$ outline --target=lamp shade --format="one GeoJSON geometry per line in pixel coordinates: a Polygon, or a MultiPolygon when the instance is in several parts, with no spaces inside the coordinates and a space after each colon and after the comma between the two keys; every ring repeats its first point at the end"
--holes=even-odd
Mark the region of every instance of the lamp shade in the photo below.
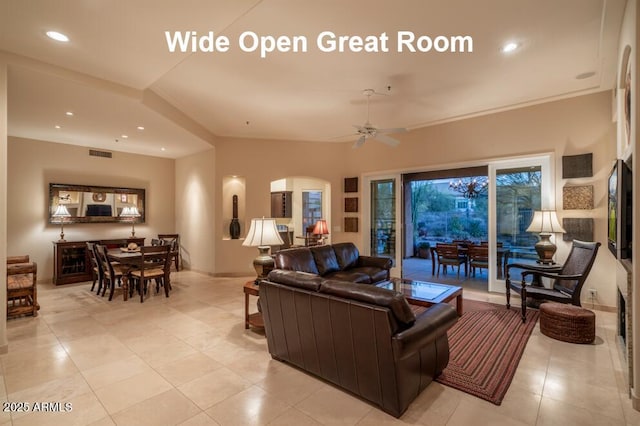
{"type": "Polygon", "coordinates": [[[316,223],[314,228],[312,234],[317,235],[328,235],[329,231],[328,226],[326,220],[322,219],[321,219],[316,222],[316,223]]]}
{"type": "Polygon", "coordinates": [[[124,207],[120,214],[120,217],[126,217],[133,218],[140,217],[141,215],[138,210],[136,206],[128,206],[124,207]]]}
{"type": "Polygon", "coordinates": [[[250,228],[246,237],[242,245],[245,246],[260,247],[278,245],[282,245],[284,243],[279,234],[276,224],[276,220],[272,218],[254,218],[251,222],[250,228]]]}
{"type": "Polygon", "coordinates": [[[56,209],[52,216],[58,218],[71,217],[71,215],[64,204],[59,204],[56,209]]]}
{"type": "Polygon", "coordinates": [[[555,210],[543,210],[541,211],[535,211],[530,226],[525,230],[528,232],[544,234],[559,233],[564,233],[566,232],[559,223],[555,210]]]}

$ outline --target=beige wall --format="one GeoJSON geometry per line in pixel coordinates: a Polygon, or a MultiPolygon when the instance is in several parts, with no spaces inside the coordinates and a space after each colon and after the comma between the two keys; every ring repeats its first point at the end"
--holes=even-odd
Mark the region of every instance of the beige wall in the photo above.
{"type": "MultiPolygon", "coordinates": [[[[559,217],[594,217],[596,241],[606,242],[606,179],[616,152],[616,127],[611,118],[611,92],[595,94],[434,126],[398,135],[402,142],[396,149],[373,141],[367,142],[361,149],[353,150],[350,143],[323,144],[324,158],[309,160],[309,152],[319,152],[307,143],[254,140],[224,139],[216,148],[216,188],[220,189],[223,176],[238,175],[246,179],[246,218],[259,217],[270,213],[270,181],[290,176],[307,176],[327,180],[331,185],[331,217],[334,227],[340,224],[344,215],[342,211],[343,198],[342,183],[344,177],[389,171],[397,172],[444,168],[452,165],[481,164],[500,158],[552,152],[554,156],[556,205],[559,211],[559,217]],[[568,184],[594,184],[595,208],[589,211],[562,211],[562,187],[568,184]],[[561,156],[593,152],[594,177],[568,180],[561,178],[561,156]]],[[[224,240],[216,231],[216,273],[229,274],[242,272],[251,273],[256,250],[241,246],[241,240],[224,240]]],[[[596,288],[598,295],[597,304],[612,307],[616,306],[615,279],[609,272],[615,269],[615,260],[604,246],[599,254],[586,286],[596,288]]],[[[353,241],[362,249],[363,234],[332,232],[332,242],[353,241]]],[[[226,201],[216,196],[216,230],[222,228],[221,203],[226,201]]],[[[558,259],[565,259],[570,244],[559,241],[558,259]]]]}
{"type": "MultiPolygon", "coordinates": [[[[320,151],[317,143],[302,142],[221,138],[216,145],[215,186],[216,190],[215,207],[215,230],[216,236],[215,273],[223,275],[255,274],[252,263],[258,252],[256,248],[242,247],[242,239],[234,240],[223,239],[224,235],[221,231],[229,218],[222,217],[223,204],[231,201],[222,199],[222,182],[226,177],[235,175],[244,179],[246,200],[244,211],[246,226],[250,224],[250,219],[270,215],[270,194],[272,181],[290,177],[309,177],[328,181],[332,189],[332,218],[339,217],[341,213],[337,197],[342,197],[342,185],[341,180],[344,175],[344,144],[323,143],[320,151]]],[[[332,234],[332,240],[336,243],[336,236],[332,234]]]]}
{"type": "MultiPolygon", "coordinates": [[[[115,152],[112,159],[88,156],[88,148],[62,144],[10,137],[8,144],[8,189],[7,194],[8,212],[7,251],[9,255],[29,254],[38,264],[38,281],[49,281],[53,274],[53,254],[52,241],[59,240],[60,226],[48,224],[48,200],[49,182],[62,183],[141,188],[146,189],[146,223],[136,225],[136,236],[147,238],[147,242],[159,233],[171,233],[175,230],[174,197],[174,160],[115,152]]],[[[109,238],[125,238],[131,234],[131,224],[72,224],[65,226],[65,238],[69,241],[109,238]]]]}
{"type": "Polygon", "coordinates": [[[214,184],[215,178],[215,161],[216,157],[214,149],[176,160],[176,229],[180,234],[183,259],[183,264],[186,268],[211,274],[215,273],[216,234],[214,230],[217,215],[214,202],[217,189],[214,184]]]}
{"type": "MultiPolygon", "coordinates": [[[[6,173],[7,167],[7,65],[0,57],[0,235],[7,235],[7,177],[6,173]]],[[[6,331],[6,272],[7,238],[0,238],[0,353],[6,353],[8,346],[6,331]]]]}

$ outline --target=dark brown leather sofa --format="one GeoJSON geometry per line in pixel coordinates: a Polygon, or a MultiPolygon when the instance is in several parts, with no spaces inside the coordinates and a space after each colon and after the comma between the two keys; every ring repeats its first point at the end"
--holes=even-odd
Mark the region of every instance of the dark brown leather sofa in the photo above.
{"type": "Polygon", "coordinates": [[[284,361],[326,380],[376,405],[389,414],[399,418],[416,396],[448,365],[449,355],[447,331],[457,320],[456,310],[448,304],[434,305],[416,317],[402,294],[375,286],[325,279],[317,275],[298,271],[272,270],[259,287],[260,305],[264,320],[269,352],[274,359],[284,361]]]}
{"type": "Polygon", "coordinates": [[[356,246],[352,243],[339,243],[337,244],[294,248],[280,251],[274,254],[276,269],[281,269],[305,272],[321,276],[326,278],[359,283],[373,284],[390,279],[390,270],[393,265],[391,258],[379,257],[361,256],[356,246]]]}

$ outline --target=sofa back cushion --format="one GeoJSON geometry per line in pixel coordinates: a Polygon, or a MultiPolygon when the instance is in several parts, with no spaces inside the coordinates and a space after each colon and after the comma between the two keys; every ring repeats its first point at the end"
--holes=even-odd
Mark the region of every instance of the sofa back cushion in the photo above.
{"type": "Polygon", "coordinates": [[[337,258],[332,246],[328,245],[324,245],[320,246],[316,246],[309,248],[314,258],[319,274],[323,276],[330,273],[340,270],[340,266],[338,262],[337,258]]]}
{"type": "Polygon", "coordinates": [[[274,282],[313,291],[318,291],[323,279],[323,278],[315,274],[308,273],[304,272],[275,269],[268,274],[268,280],[274,282]]]}
{"type": "Polygon", "coordinates": [[[359,256],[359,252],[357,248],[353,243],[348,242],[346,243],[341,243],[333,244],[332,247],[335,253],[340,269],[343,270],[356,266],[358,261],[359,256]]]}
{"type": "Polygon", "coordinates": [[[392,313],[397,322],[405,326],[409,326],[413,325],[416,319],[415,315],[411,309],[403,294],[398,292],[370,285],[351,283],[343,281],[331,280],[324,280],[318,292],[335,296],[367,303],[388,308],[392,313]]]}
{"type": "Polygon", "coordinates": [[[275,258],[275,268],[289,270],[305,272],[315,274],[319,274],[314,258],[309,248],[303,247],[305,248],[296,248],[278,251],[274,256],[275,258]]]}

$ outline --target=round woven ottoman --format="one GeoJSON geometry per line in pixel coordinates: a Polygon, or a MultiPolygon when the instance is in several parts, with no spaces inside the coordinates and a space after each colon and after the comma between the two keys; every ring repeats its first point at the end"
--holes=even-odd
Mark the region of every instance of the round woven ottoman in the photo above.
{"type": "Polygon", "coordinates": [[[595,314],[591,311],[575,305],[546,302],[540,305],[540,328],[542,333],[547,336],[555,339],[571,343],[578,343],[585,344],[592,343],[595,339],[595,314]]]}

